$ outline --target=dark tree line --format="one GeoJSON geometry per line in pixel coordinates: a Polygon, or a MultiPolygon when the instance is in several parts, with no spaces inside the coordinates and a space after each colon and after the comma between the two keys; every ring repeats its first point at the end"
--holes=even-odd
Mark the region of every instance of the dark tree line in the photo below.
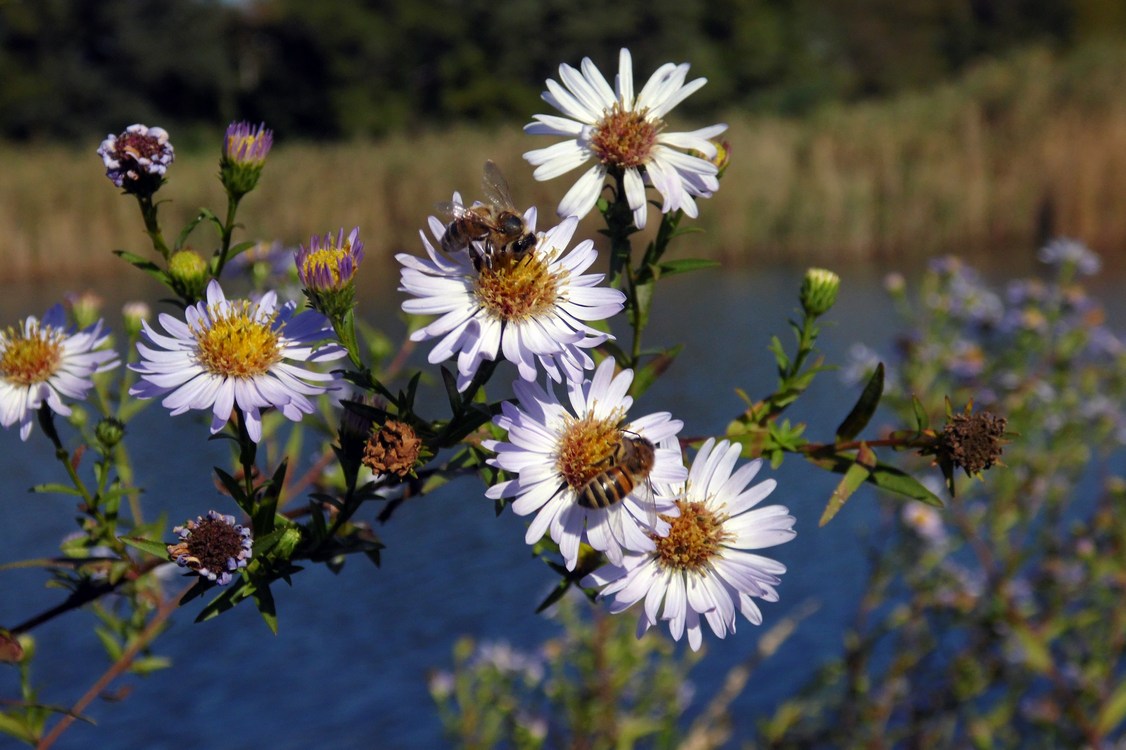
{"type": "Polygon", "coordinates": [[[543,83],[565,61],[575,65],[589,55],[610,78],[620,46],[631,47],[638,77],[667,61],[691,61],[693,75],[706,75],[711,83],[686,103],[699,114],[737,108],[799,115],[821,105],[934,84],[979,58],[1034,41],[1066,46],[1090,32],[1126,28],[1118,0],[616,0],[366,0],[0,0],[0,137],[17,140],[85,139],[139,120],[178,128],[181,143],[234,119],[264,120],[286,137],[345,138],[466,122],[524,121],[536,110],[543,83]]]}

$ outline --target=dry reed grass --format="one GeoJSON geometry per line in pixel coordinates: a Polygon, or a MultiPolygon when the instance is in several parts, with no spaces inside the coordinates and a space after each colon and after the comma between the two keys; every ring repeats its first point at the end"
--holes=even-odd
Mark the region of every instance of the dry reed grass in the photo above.
{"type": "MultiPolygon", "coordinates": [[[[956,84],[886,102],[831,109],[805,121],[730,116],[733,160],[718,195],[702,204],[703,235],[690,236],[685,253],[736,262],[842,262],[875,258],[909,260],[941,252],[1020,247],[1025,253],[1047,235],[1078,236],[1105,255],[1122,257],[1126,238],[1126,46],[1088,48],[1061,62],[1042,49],[981,67],[956,84]]],[[[493,158],[505,169],[519,203],[539,205],[545,227],[570,178],[536,184],[519,154],[548,141],[525,137],[515,127],[500,134],[467,129],[380,141],[319,146],[280,143],[270,157],[260,188],[246,199],[240,216],[247,238],[299,243],[313,234],[359,225],[371,257],[389,259],[394,252],[419,250],[417,233],[435,204],[456,188],[475,198],[483,159],[493,158]]],[[[143,254],[149,252],[133,200],[121,197],[105,179],[91,143],[86,149],[0,147],[0,273],[9,280],[47,274],[92,274],[123,267],[109,252],[118,246],[143,254]]],[[[210,154],[181,154],[170,172],[162,214],[169,238],[202,206],[226,206],[216,176],[218,143],[210,154]]],[[[205,251],[215,239],[201,228],[192,238],[205,251]]],[[[583,229],[593,237],[599,222],[588,216],[583,229]]]]}

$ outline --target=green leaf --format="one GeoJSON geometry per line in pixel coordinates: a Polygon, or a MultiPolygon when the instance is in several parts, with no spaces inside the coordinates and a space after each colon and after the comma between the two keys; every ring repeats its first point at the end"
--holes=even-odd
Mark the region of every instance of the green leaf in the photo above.
{"type": "Polygon", "coordinates": [[[1096,719],[1096,728],[1102,734],[1108,734],[1118,727],[1126,716],[1126,680],[1118,684],[1108,698],[1104,701],[1096,719]]]}
{"type": "Polygon", "coordinates": [[[142,551],[159,559],[168,560],[169,556],[166,543],[135,537],[119,537],[119,540],[126,544],[142,551]]]}
{"type": "Polygon", "coordinates": [[[557,585],[537,607],[534,613],[539,614],[561,599],[571,587],[571,581],[568,579],[562,579],[557,585]]]}
{"type": "Polygon", "coordinates": [[[849,441],[856,437],[867,425],[879,404],[883,392],[885,371],[884,365],[881,361],[869,380],[855,405],[836,430],[836,438],[838,442],[849,441]]]}
{"type": "Polygon", "coordinates": [[[114,254],[119,256],[124,260],[140,270],[148,274],[163,284],[167,285],[169,278],[165,271],[152,262],[146,259],[124,250],[114,250],[114,254]]]}
{"type": "Polygon", "coordinates": [[[1019,642],[1024,653],[1025,663],[1033,670],[1042,674],[1048,674],[1053,669],[1053,661],[1049,646],[1046,640],[1032,630],[1022,622],[1008,622],[1014,636],[1019,642]]]}
{"type": "Polygon", "coordinates": [[[930,423],[927,411],[917,396],[912,395],[912,401],[913,407],[918,427],[918,431],[921,433],[929,429],[930,423]]]}
{"type": "Polygon", "coordinates": [[[848,499],[870,475],[876,463],[875,453],[865,443],[861,443],[860,448],[851,466],[844,472],[844,476],[832,494],[819,521],[819,526],[825,526],[840,510],[848,499]]]}
{"type": "Polygon", "coordinates": [[[645,366],[637,368],[634,379],[630,389],[630,394],[636,398],[645,392],[668,368],[683,349],[683,344],[665,350],[655,355],[645,366]]]}
{"type": "Polygon", "coordinates": [[[773,336],[768,348],[774,355],[780,377],[784,377],[790,366],[790,360],[784,349],[780,340],[777,336],[773,336]]]}
{"type": "Polygon", "coordinates": [[[698,270],[714,268],[721,265],[718,261],[703,259],[676,259],[678,260],[665,261],[658,264],[655,276],[658,278],[698,270]]]}
{"type": "Polygon", "coordinates": [[[81,492],[72,486],[53,483],[34,485],[29,491],[39,493],[55,493],[76,496],[82,496],[81,492]]]}
{"type": "Polygon", "coordinates": [[[266,624],[275,635],[278,633],[278,625],[276,607],[274,599],[268,585],[263,584],[255,588],[253,596],[258,609],[266,624]]]}
{"type": "Polygon", "coordinates": [[[943,501],[912,476],[895,467],[879,464],[874,469],[868,481],[885,490],[914,499],[936,507],[944,507],[943,501]]]}

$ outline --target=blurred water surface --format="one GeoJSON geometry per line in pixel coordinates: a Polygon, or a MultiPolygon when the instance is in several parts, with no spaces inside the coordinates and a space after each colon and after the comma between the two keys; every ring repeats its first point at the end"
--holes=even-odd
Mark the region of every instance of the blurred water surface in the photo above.
{"type": "MultiPolygon", "coordinates": [[[[178,750],[184,748],[434,747],[442,744],[441,728],[426,689],[427,670],[451,666],[451,646],[463,633],[530,649],[559,631],[549,618],[532,613],[555,579],[523,542],[524,521],[508,512],[497,519],[477,480],[460,480],[427,497],[403,505],[378,532],[387,546],[379,570],[361,559],[350,560],[338,576],[316,566],[295,577],[293,587],[275,586],[281,632],[271,635],[252,606],[245,604],[207,623],[193,624],[198,601],[176,615],[154,650],[171,658],[175,666],[144,679],[127,675],[111,687],[128,693],[118,702],[95,701],[86,713],[98,726],[77,722],[55,747],[178,750]]],[[[634,406],[634,415],[667,409],[686,422],[684,435],[716,434],[743,406],[733,389],[764,395],[774,384],[774,362],[766,347],[772,334],[792,343],[784,323],[795,311],[800,268],[707,271],[671,280],[661,287],[647,339],[652,344],[687,343],[678,363],[634,406]]],[[[820,608],[756,674],[733,707],[737,735],[748,736],[756,720],[802,683],[823,659],[835,653],[864,583],[866,544],[877,527],[877,508],[863,489],[826,529],[816,525],[835,480],[789,460],[779,471],[760,474],[780,480],[771,501],[786,504],[797,518],[797,540],[769,552],[788,566],[779,603],[762,605],[767,628],[812,598],[820,608]]],[[[233,513],[212,485],[211,466],[227,464],[225,441],[206,442],[206,424],[187,415],[173,418],[155,404],[132,423],[134,460],[150,511],[166,510],[174,524],[214,507],[233,513]]],[[[0,472],[4,476],[0,538],[4,561],[51,555],[74,524],[73,498],[26,493],[34,483],[63,480],[38,427],[26,445],[14,430],[0,432],[0,472]]],[[[88,612],[71,612],[34,631],[41,646],[33,671],[44,702],[70,706],[107,667],[88,612]]],[[[886,348],[897,326],[881,287],[882,268],[856,266],[843,269],[842,295],[823,331],[821,347],[831,361],[841,362],[853,341],[886,348]]],[[[738,634],[722,642],[706,636],[707,657],[692,673],[696,698],[688,711],[689,721],[718,689],[728,669],[754,652],[762,630],[741,620],[738,634]]],[[[45,588],[41,571],[4,571],[0,623],[9,626],[62,601],[62,591],[45,588]]],[[[827,439],[857,394],[842,391],[836,376],[828,374],[789,416],[809,422],[814,439],[827,439]]],[[[66,286],[44,284],[2,288],[0,319],[6,325],[57,300],[66,286]]],[[[384,276],[361,298],[365,315],[401,333],[393,277],[384,276]]],[[[105,289],[107,318],[116,320],[121,301],[154,296],[154,286],[105,289]]],[[[13,670],[2,670],[0,695],[17,695],[13,670]]],[[[362,513],[372,521],[379,507],[362,513]]]]}

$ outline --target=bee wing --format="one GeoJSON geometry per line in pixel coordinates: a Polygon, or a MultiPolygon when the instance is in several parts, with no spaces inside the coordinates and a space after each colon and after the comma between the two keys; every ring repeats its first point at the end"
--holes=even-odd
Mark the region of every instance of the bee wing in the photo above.
{"type": "Polygon", "coordinates": [[[460,219],[468,217],[474,217],[475,215],[469,208],[458,202],[454,201],[442,201],[435,204],[435,208],[440,214],[449,219],[460,219]]]}
{"type": "Polygon", "coordinates": [[[486,198],[496,208],[509,210],[518,213],[511,197],[507,181],[496,164],[491,159],[485,162],[482,184],[486,198]]]}

